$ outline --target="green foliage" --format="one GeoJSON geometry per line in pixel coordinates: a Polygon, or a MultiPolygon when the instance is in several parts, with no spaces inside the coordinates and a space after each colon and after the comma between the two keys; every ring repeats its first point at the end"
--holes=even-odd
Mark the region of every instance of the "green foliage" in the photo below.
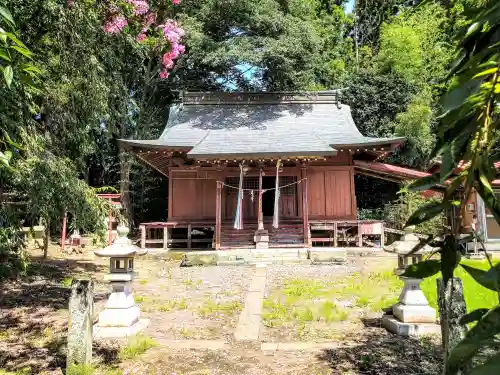
{"type": "Polygon", "coordinates": [[[73,364],[66,369],[66,374],[69,375],[95,375],[96,370],[95,366],[91,365],[83,364],[73,364]]]}
{"type": "Polygon", "coordinates": [[[180,62],[178,75],[188,85],[187,89],[214,88],[228,85],[241,90],[256,89],[279,90],[288,90],[324,88],[343,80],[346,72],[346,59],[352,52],[345,53],[353,47],[351,41],[345,37],[345,25],[350,22],[339,5],[331,4],[328,9],[322,7],[321,1],[314,1],[240,0],[236,2],[206,0],[185,4],[179,17],[187,32],[186,44],[190,47],[180,62]],[[255,74],[250,79],[238,66],[255,67],[255,74]]]}
{"type": "Polygon", "coordinates": [[[144,353],[148,350],[159,345],[153,338],[140,334],[130,338],[125,346],[120,349],[119,355],[120,359],[124,360],[133,359],[140,355],[144,353]]]}
{"type": "Polygon", "coordinates": [[[434,275],[440,272],[441,268],[441,261],[432,259],[428,260],[422,261],[416,264],[413,264],[406,268],[402,276],[412,278],[426,278],[434,275]]]}
{"type": "MultiPolygon", "coordinates": [[[[453,208],[458,199],[461,215],[464,215],[466,205],[474,188],[479,193],[494,216],[500,224],[500,203],[494,193],[490,184],[496,174],[494,167],[492,153],[499,140],[500,134],[500,122],[498,122],[498,107],[500,100],[500,56],[497,36],[500,31],[500,3],[496,1],[485,1],[482,5],[463,10],[466,20],[457,34],[458,46],[456,56],[449,73],[452,78],[448,91],[442,99],[443,111],[437,133],[437,143],[432,156],[441,156],[442,162],[438,182],[442,184],[447,180],[444,198],[439,206],[441,210],[453,208]],[[465,168],[457,175],[453,174],[460,161],[466,163],[465,168]]],[[[472,316],[464,317],[465,321],[480,317],[477,323],[467,334],[464,339],[453,347],[446,362],[446,374],[456,374],[469,361],[500,332],[499,279],[500,273],[488,257],[490,269],[486,271],[465,264],[461,267],[479,284],[497,293],[496,305],[483,315],[481,311],[472,316]]],[[[459,226],[455,225],[455,232],[445,234],[439,242],[441,258],[441,271],[445,284],[452,277],[461,258],[458,243],[459,226]]],[[[487,358],[486,363],[473,369],[471,373],[496,373],[500,367],[498,356],[487,358]]],[[[409,220],[426,219],[434,216],[438,206],[434,205],[426,211],[416,212],[409,220]]],[[[449,344],[445,341],[445,352],[449,344]]]]}
{"type": "MultiPolygon", "coordinates": [[[[393,204],[385,206],[385,213],[384,218],[389,224],[397,229],[403,229],[408,222],[414,212],[422,212],[423,208],[430,204],[435,204],[439,203],[438,198],[430,198],[424,197],[417,193],[407,191],[404,188],[400,193],[398,199],[393,204]]],[[[440,212],[429,221],[423,221],[417,224],[416,223],[415,232],[423,234],[435,235],[439,233],[443,230],[444,214],[440,212]]]]}
{"type": "Polygon", "coordinates": [[[0,279],[26,273],[29,265],[29,257],[26,251],[26,241],[25,236],[20,227],[17,214],[12,213],[7,207],[0,207],[0,279]]]}

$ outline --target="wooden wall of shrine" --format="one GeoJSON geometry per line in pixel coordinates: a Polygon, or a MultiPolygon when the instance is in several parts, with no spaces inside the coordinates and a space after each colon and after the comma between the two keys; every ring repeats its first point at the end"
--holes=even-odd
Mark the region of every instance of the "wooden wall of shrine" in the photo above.
{"type": "Polygon", "coordinates": [[[307,171],[308,177],[308,194],[309,220],[314,220],[329,219],[333,218],[338,219],[356,219],[356,206],[354,184],[354,172],[352,167],[348,166],[310,166],[307,171]]]}
{"type": "MultiPolygon", "coordinates": [[[[239,168],[230,167],[218,172],[214,167],[201,167],[195,170],[172,167],[170,171],[169,196],[169,220],[215,220],[216,212],[216,191],[217,181],[222,181],[231,186],[238,186],[239,176],[239,168]]],[[[328,165],[310,165],[307,169],[307,175],[308,187],[307,191],[309,220],[329,219],[356,219],[356,206],[354,186],[354,171],[351,165],[337,165],[345,162],[345,160],[339,160],[328,165]]],[[[279,202],[280,216],[285,218],[302,217],[303,197],[303,184],[299,183],[288,188],[282,189],[279,202]]],[[[237,190],[225,187],[222,194],[222,220],[233,219],[236,212],[237,190]]],[[[280,186],[301,181],[304,172],[299,165],[295,167],[283,167],[280,173],[280,186]]],[[[244,192],[243,213],[244,218],[252,219],[257,218],[258,204],[258,192],[256,191],[252,200],[250,192],[244,192]]],[[[251,168],[245,175],[245,188],[258,190],[258,182],[259,168],[251,168]]],[[[276,168],[264,168],[265,176],[276,176],[276,168]]]]}

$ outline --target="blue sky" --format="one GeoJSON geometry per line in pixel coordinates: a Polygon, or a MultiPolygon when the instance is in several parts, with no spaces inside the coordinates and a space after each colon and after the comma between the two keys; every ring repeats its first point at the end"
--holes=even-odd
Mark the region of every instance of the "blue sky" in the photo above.
{"type": "Polygon", "coordinates": [[[346,3],[345,7],[346,13],[352,13],[354,7],[355,1],[356,0],[350,0],[346,3]]]}

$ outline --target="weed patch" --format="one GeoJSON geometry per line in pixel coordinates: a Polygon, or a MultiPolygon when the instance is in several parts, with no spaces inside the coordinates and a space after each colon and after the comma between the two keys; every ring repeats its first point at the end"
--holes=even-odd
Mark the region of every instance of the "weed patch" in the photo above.
{"type": "Polygon", "coordinates": [[[233,315],[238,312],[242,310],[242,305],[239,301],[223,302],[216,302],[211,299],[209,299],[204,302],[203,306],[199,307],[197,311],[200,316],[205,317],[212,317],[220,315],[229,316],[233,315]]]}
{"type": "Polygon", "coordinates": [[[120,359],[125,360],[134,358],[142,354],[148,350],[159,345],[157,343],[153,338],[143,335],[139,335],[132,337],[128,340],[127,345],[121,348],[119,355],[120,359]]]}

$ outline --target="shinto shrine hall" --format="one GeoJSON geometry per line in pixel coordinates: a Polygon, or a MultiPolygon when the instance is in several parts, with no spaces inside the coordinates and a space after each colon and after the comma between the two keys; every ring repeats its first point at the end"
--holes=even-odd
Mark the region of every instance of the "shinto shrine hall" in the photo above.
{"type": "Polygon", "coordinates": [[[380,235],[383,244],[383,222],[356,221],[356,203],[354,181],[357,161],[372,161],[392,151],[404,142],[404,138],[375,138],[363,136],[354,123],[349,106],[340,103],[335,92],[299,93],[185,93],[179,101],[171,106],[166,128],[158,140],[121,140],[125,146],[142,160],[169,179],[168,222],[142,224],[143,244],[161,244],[165,247],[210,248],[216,249],[292,247],[306,248],[317,242],[326,242],[331,246],[349,246],[348,242],[353,242],[355,246],[363,246],[363,235],[380,235]],[[146,230],[157,231],[160,236],[146,236],[146,230]]]}

